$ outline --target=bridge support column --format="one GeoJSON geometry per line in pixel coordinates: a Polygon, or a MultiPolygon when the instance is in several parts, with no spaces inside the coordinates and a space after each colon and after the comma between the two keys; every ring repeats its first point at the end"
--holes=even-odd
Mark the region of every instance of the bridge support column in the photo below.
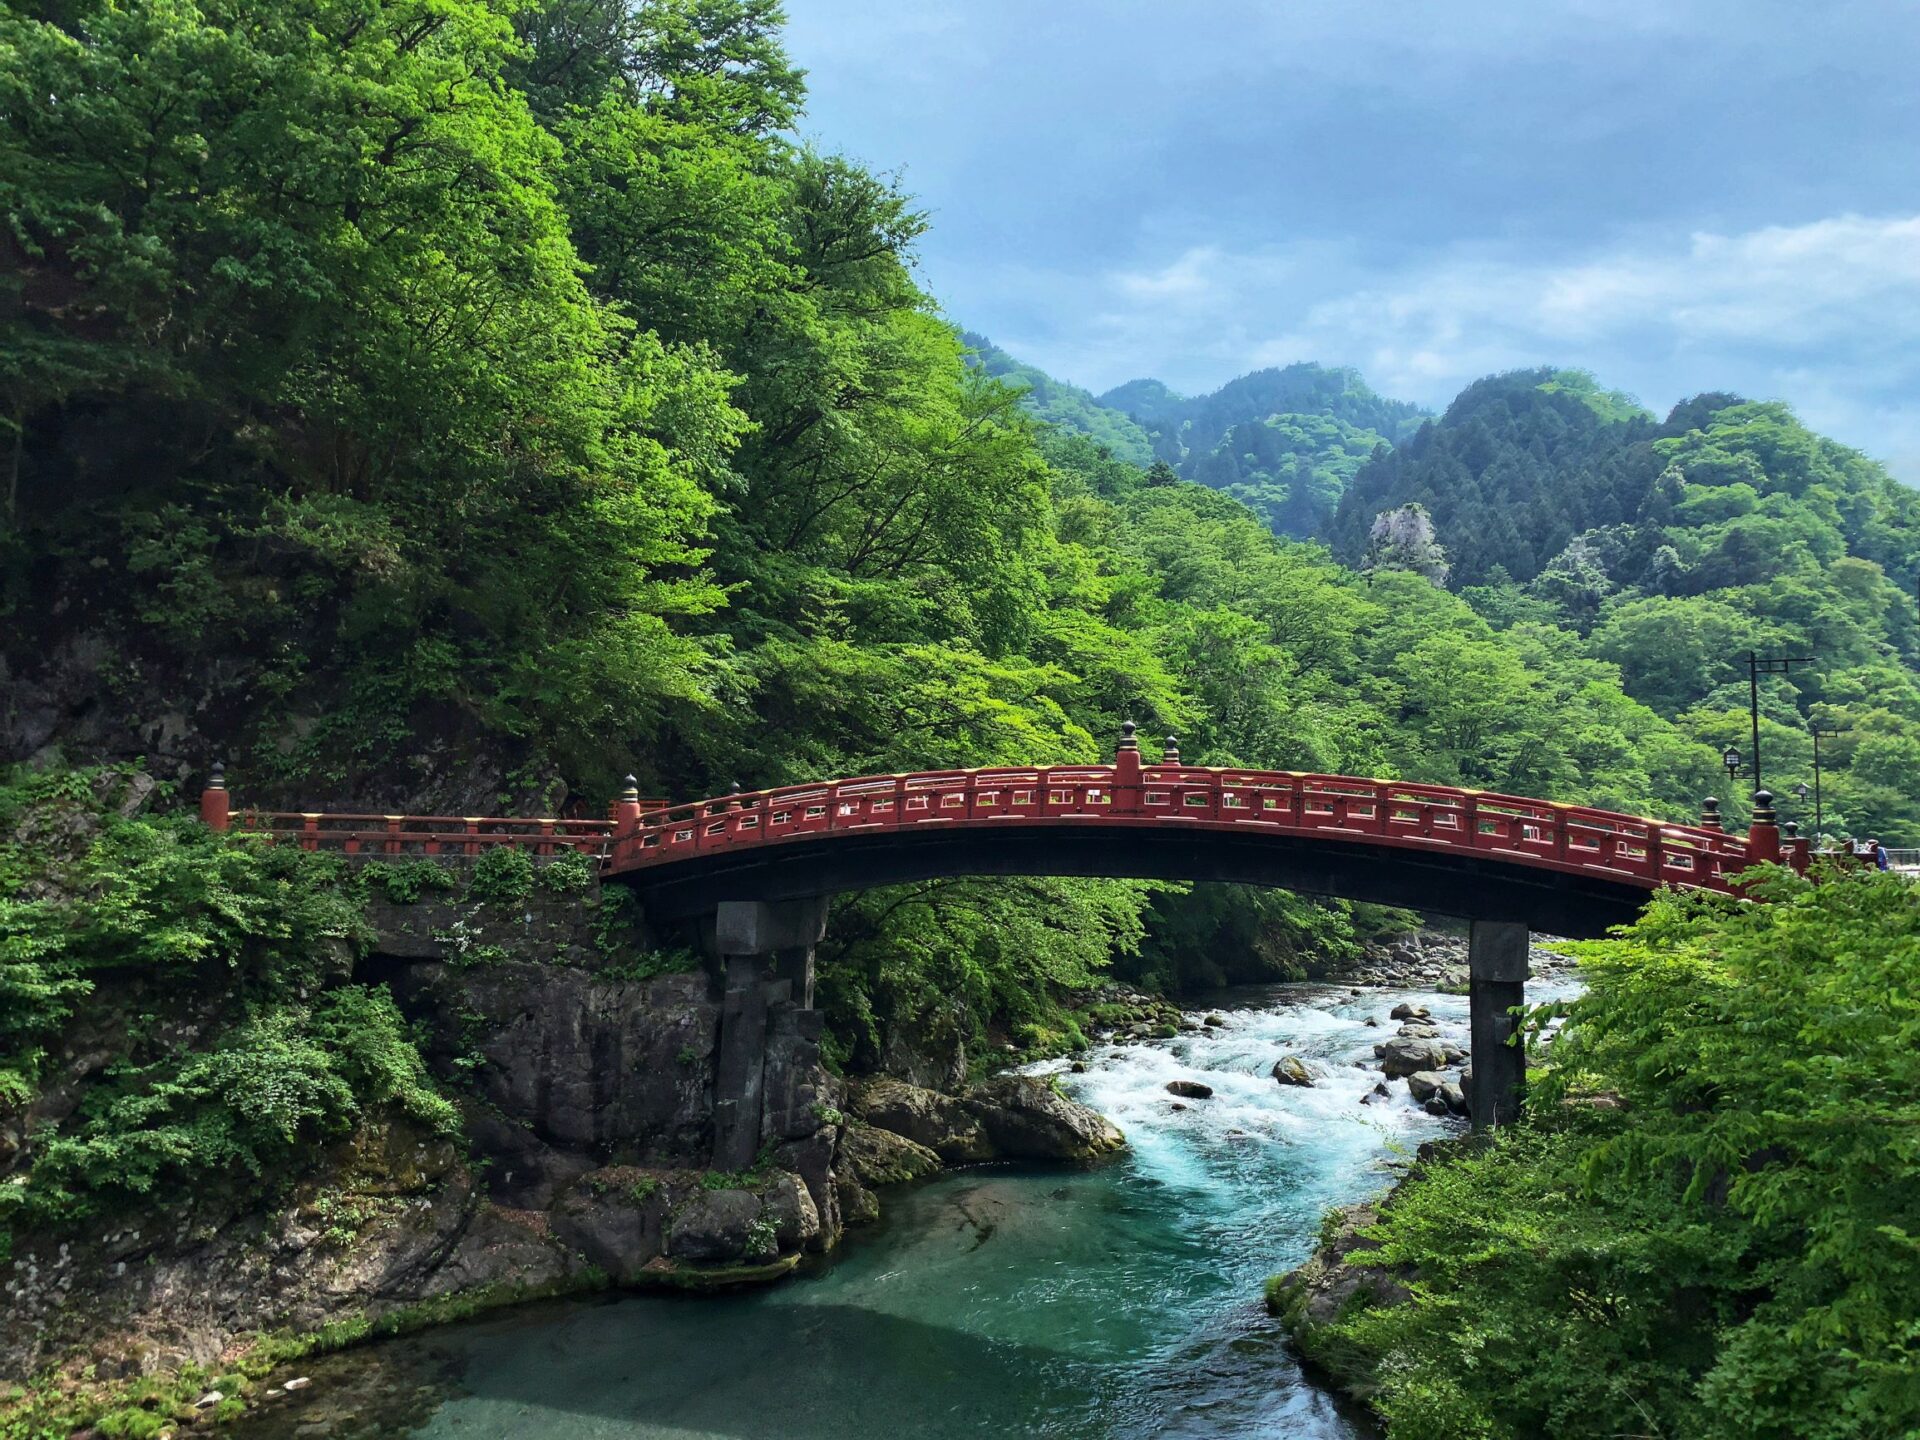
{"type": "Polygon", "coordinates": [[[1518,1027],[1511,1011],[1524,1003],[1524,983],[1529,974],[1530,933],[1525,923],[1474,920],[1471,925],[1469,943],[1471,1084],[1467,1098],[1473,1130],[1484,1131],[1512,1123],[1518,1116],[1525,1069],[1525,1050],[1508,1042],[1518,1027]]]}
{"type": "Polygon", "coordinates": [[[712,1163],[715,1170],[738,1171],[751,1167],[761,1139],[770,1012],[774,1007],[812,1008],[814,946],[823,935],[828,901],[821,897],[787,902],[720,902],[713,918],[708,948],[722,960],[724,978],[715,1079],[715,1140],[712,1163]]]}

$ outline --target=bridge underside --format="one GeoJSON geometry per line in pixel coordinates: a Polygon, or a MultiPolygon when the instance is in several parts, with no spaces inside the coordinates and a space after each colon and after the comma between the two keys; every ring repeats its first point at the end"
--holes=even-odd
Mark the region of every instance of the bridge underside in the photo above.
{"type": "Polygon", "coordinates": [[[1240,883],[1405,907],[1463,918],[1520,923],[1535,931],[1577,938],[1594,937],[1635,917],[1648,898],[1646,885],[1507,862],[1494,854],[1418,849],[1325,835],[1251,834],[1143,826],[1022,824],[1001,829],[975,825],[860,834],[841,831],[817,840],[757,846],[735,854],[708,852],[686,860],[608,877],[634,887],[654,920],[686,919],[712,912],[721,901],[778,901],[820,896],[940,877],[1007,875],[1106,877],[1240,883]]]}

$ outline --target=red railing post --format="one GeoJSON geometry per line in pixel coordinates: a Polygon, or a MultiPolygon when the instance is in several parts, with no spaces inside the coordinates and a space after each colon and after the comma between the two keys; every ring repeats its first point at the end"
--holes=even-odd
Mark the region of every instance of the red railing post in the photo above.
{"type": "Polygon", "coordinates": [[[1782,858],[1780,835],[1773,806],[1773,795],[1765,790],[1758,790],[1752,795],[1753,809],[1748,838],[1748,858],[1750,863],[1778,863],[1782,858]]]}
{"type": "Polygon", "coordinates": [[[1141,760],[1136,734],[1137,726],[1130,718],[1122,724],[1122,737],[1117,747],[1114,774],[1113,813],[1118,814],[1138,814],[1142,811],[1141,760]]]}
{"type": "Polygon", "coordinates": [[[609,863],[617,867],[637,850],[638,831],[640,826],[641,805],[636,776],[629,774],[625,779],[623,789],[610,811],[610,818],[613,823],[609,863]]]}
{"type": "Polygon", "coordinates": [[[230,795],[227,789],[223,763],[216,761],[212,766],[207,783],[200,798],[200,815],[204,823],[217,832],[227,832],[231,823],[230,795]]]}

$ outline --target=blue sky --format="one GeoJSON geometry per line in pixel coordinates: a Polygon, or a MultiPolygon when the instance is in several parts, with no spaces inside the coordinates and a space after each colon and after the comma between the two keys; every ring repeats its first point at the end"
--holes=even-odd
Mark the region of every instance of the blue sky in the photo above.
{"type": "Polygon", "coordinates": [[[1439,407],[1479,374],[1541,362],[1584,367],[1658,410],[1708,388],[1790,401],[1810,423],[1920,479],[1920,5],[1908,0],[1143,0],[789,0],[788,49],[810,73],[809,137],[900,175],[931,215],[921,277],[953,318],[1050,372],[1098,391],[1143,374],[1195,392],[1257,367],[1303,359],[1358,366],[1382,392],[1439,407]]]}

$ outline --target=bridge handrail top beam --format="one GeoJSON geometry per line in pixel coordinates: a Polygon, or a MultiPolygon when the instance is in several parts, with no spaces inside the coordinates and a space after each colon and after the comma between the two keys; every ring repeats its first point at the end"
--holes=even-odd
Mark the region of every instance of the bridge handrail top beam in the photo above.
{"type": "Polygon", "coordinates": [[[266,821],[303,822],[309,820],[328,822],[376,822],[382,825],[397,822],[412,826],[431,825],[468,826],[509,826],[548,825],[572,827],[590,831],[611,832],[615,822],[604,818],[427,816],[380,813],[277,811],[246,808],[233,811],[235,822],[254,823],[266,821]]]}
{"type": "MultiPolygon", "coordinates": [[[[1743,855],[1746,847],[1740,836],[1695,825],[1562,802],[1420,781],[1307,772],[1254,770],[1243,767],[1145,764],[1131,783],[1169,788],[1223,785],[1231,789],[1297,791],[1307,798],[1323,796],[1464,809],[1470,804],[1483,814],[1566,825],[1586,832],[1685,841],[1690,847],[1743,855]]],[[[813,802],[889,788],[936,792],[941,786],[976,787],[982,782],[1009,785],[1112,787],[1121,773],[1114,764],[1096,762],[1038,766],[992,766],[869,774],[717,795],[645,811],[640,819],[647,828],[709,818],[728,811],[813,802]]]]}

